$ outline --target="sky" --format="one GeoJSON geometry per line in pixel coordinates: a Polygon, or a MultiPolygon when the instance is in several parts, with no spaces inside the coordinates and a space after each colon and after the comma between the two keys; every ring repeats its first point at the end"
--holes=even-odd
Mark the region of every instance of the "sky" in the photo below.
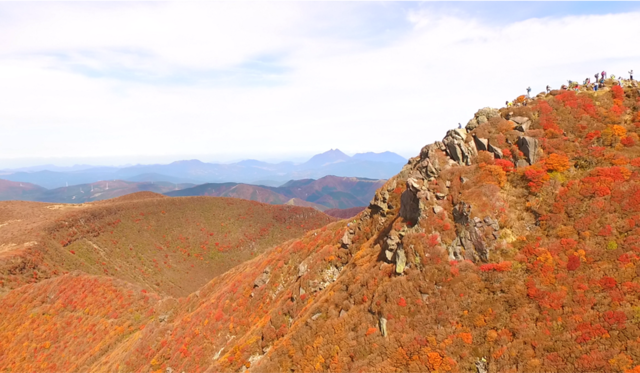
{"type": "Polygon", "coordinates": [[[258,159],[267,161],[300,160],[336,147],[347,153],[393,151],[408,158],[417,155],[423,146],[443,138],[447,131],[467,122],[480,107],[500,107],[532,86],[532,93],[542,92],[547,84],[558,88],[568,80],[582,80],[600,71],[627,76],[628,69],[640,70],[640,49],[636,47],[640,28],[640,2],[232,2],[0,2],[0,169],[50,163],[59,165],[161,163],[196,158],[206,162],[226,162],[244,159],[258,159]]]}

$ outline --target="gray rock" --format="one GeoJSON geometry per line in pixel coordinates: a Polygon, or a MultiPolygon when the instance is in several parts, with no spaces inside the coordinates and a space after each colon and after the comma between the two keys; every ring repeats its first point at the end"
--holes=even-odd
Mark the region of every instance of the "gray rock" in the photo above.
{"type": "Polygon", "coordinates": [[[168,319],[169,315],[166,314],[164,315],[159,316],[158,321],[161,322],[166,322],[168,319]]]}
{"type": "Polygon", "coordinates": [[[343,309],[342,308],[339,314],[340,319],[341,318],[345,316],[346,316],[347,313],[348,312],[343,309]]]}
{"type": "Polygon", "coordinates": [[[503,154],[502,150],[498,148],[493,146],[489,143],[488,146],[488,151],[494,154],[494,158],[501,159],[503,158],[503,154]]]}
{"type": "Polygon", "coordinates": [[[482,360],[478,360],[475,362],[476,370],[477,373],[488,373],[488,365],[486,359],[483,358],[482,360]]]}
{"type": "Polygon", "coordinates": [[[261,275],[257,277],[255,281],[254,282],[254,288],[257,288],[267,284],[269,282],[270,278],[270,268],[266,267],[261,275]]]}
{"type": "Polygon", "coordinates": [[[348,231],[345,231],[345,232],[340,242],[341,242],[341,247],[347,250],[352,243],[352,239],[353,233],[348,231]]]}
{"type": "Polygon", "coordinates": [[[479,125],[481,125],[488,122],[487,116],[481,115],[477,117],[477,121],[479,125]]]}
{"type": "Polygon", "coordinates": [[[476,227],[480,227],[483,226],[483,223],[481,219],[477,217],[476,216],[473,220],[476,227]]]}
{"type": "Polygon", "coordinates": [[[378,190],[374,196],[373,200],[370,203],[370,207],[375,208],[377,208],[385,212],[389,209],[387,204],[389,196],[387,191],[382,191],[378,190]]]}
{"type": "Polygon", "coordinates": [[[387,261],[391,262],[393,258],[394,252],[394,251],[387,249],[385,251],[385,256],[387,260],[387,261]]]}
{"type": "Polygon", "coordinates": [[[476,118],[480,116],[484,116],[488,119],[492,119],[491,118],[500,116],[500,114],[499,109],[487,107],[480,109],[475,115],[476,118]]]}
{"type": "Polygon", "coordinates": [[[298,278],[302,276],[308,272],[308,264],[304,261],[298,266],[298,278]]]}
{"type": "Polygon", "coordinates": [[[299,295],[301,296],[305,294],[306,294],[306,292],[303,287],[300,287],[299,291],[299,295]]]}
{"type": "Polygon", "coordinates": [[[528,162],[522,159],[520,159],[516,162],[515,166],[518,168],[523,168],[529,166],[528,162]]]}
{"type": "Polygon", "coordinates": [[[477,153],[474,142],[466,143],[465,140],[468,132],[464,129],[455,129],[453,130],[449,130],[442,142],[444,144],[447,154],[452,160],[461,165],[470,165],[470,158],[477,153]]]}
{"type": "Polygon", "coordinates": [[[533,164],[537,162],[538,158],[537,154],[537,150],[539,145],[539,141],[535,138],[527,136],[523,136],[518,139],[517,145],[519,149],[524,155],[529,163],[529,164],[533,164]]]}
{"type": "Polygon", "coordinates": [[[313,321],[317,320],[321,315],[322,317],[322,313],[318,313],[314,314],[311,318],[313,321]]]}
{"type": "Polygon", "coordinates": [[[471,131],[472,131],[479,126],[478,121],[474,118],[470,120],[465,127],[466,130],[470,132],[471,131]]]}
{"type": "Polygon", "coordinates": [[[403,192],[401,196],[401,203],[399,212],[399,216],[403,218],[408,221],[413,221],[411,222],[417,223],[419,219],[421,214],[420,205],[420,200],[417,196],[415,191],[408,187],[408,189],[403,192]]]}
{"type": "Polygon", "coordinates": [[[488,151],[489,142],[488,139],[480,138],[474,135],[473,137],[477,151],[488,151]]]}
{"type": "Polygon", "coordinates": [[[435,193],[435,195],[436,199],[440,200],[444,200],[446,198],[446,194],[442,193],[435,193]]]}
{"type": "Polygon", "coordinates": [[[529,118],[518,116],[520,117],[514,117],[510,120],[517,124],[514,128],[514,129],[521,132],[525,132],[530,129],[531,122],[529,118]]]}
{"type": "Polygon", "coordinates": [[[471,211],[471,205],[464,202],[460,202],[453,208],[453,214],[454,222],[464,226],[469,224],[470,215],[471,211]]]}
{"type": "Polygon", "coordinates": [[[438,214],[444,210],[441,206],[436,205],[436,206],[433,207],[433,210],[434,214],[438,214]]]}
{"type": "Polygon", "coordinates": [[[460,261],[464,259],[463,258],[461,252],[462,248],[458,237],[452,242],[452,244],[448,246],[449,260],[451,261],[456,260],[460,261]]]}

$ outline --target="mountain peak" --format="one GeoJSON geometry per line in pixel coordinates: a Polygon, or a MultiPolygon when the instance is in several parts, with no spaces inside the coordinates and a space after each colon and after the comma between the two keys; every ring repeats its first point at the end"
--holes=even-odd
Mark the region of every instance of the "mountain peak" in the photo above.
{"type": "Polygon", "coordinates": [[[305,166],[322,167],[331,164],[348,161],[352,158],[350,157],[338,149],[330,149],[330,150],[320,154],[315,155],[308,161],[304,163],[305,166]]]}

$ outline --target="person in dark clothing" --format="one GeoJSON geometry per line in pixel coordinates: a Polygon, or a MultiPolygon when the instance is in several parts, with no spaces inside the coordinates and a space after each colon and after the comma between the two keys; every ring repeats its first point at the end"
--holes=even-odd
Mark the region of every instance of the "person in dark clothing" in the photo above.
{"type": "Polygon", "coordinates": [[[630,76],[630,80],[633,81],[633,70],[630,70],[629,72],[630,76]]]}
{"type": "Polygon", "coordinates": [[[527,97],[531,97],[530,96],[531,87],[528,87],[527,90],[527,97]]]}
{"type": "Polygon", "coordinates": [[[549,93],[550,93],[550,90],[551,88],[548,84],[546,87],[546,92],[549,93]]]}
{"type": "Polygon", "coordinates": [[[461,129],[462,128],[461,123],[458,123],[458,129],[461,129]]]}
{"type": "Polygon", "coordinates": [[[597,83],[600,79],[599,78],[600,74],[599,73],[595,73],[597,74],[594,74],[595,80],[597,83]]]}

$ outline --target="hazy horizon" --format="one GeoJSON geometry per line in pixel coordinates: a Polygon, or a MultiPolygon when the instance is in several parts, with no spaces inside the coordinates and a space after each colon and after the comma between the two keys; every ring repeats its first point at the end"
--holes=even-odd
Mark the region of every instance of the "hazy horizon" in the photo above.
{"type": "MultiPolygon", "coordinates": [[[[234,157],[231,155],[200,155],[135,156],[82,158],[58,158],[54,157],[48,158],[34,158],[8,159],[0,160],[0,170],[7,170],[50,165],[68,168],[75,166],[86,166],[123,167],[139,165],[164,164],[168,164],[179,161],[198,160],[205,163],[210,163],[229,164],[247,160],[256,160],[269,163],[292,162],[297,164],[306,162],[313,156],[322,153],[281,155],[277,156],[269,155],[262,156],[258,155],[251,157],[234,157]]],[[[358,153],[354,152],[342,152],[349,156],[353,156],[358,153]]],[[[395,153],[407,159],[416,155],[407,156],[395,153]]]]}

